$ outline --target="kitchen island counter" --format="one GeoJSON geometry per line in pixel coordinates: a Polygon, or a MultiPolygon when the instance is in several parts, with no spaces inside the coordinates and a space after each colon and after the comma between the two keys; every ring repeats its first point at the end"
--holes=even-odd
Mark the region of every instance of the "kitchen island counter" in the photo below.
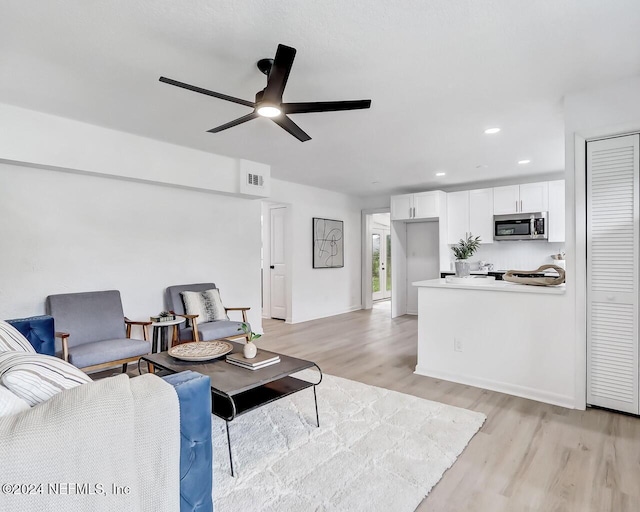
{"type": "MultiPolygon", "coordinates": [[[[488,280],[483,284],[449,284],[443,278],[412,283],[418,288],[418,342],[416,374],[479,387],[567,407],[575,407],[575,378],[573,373],[574,355],[573,338],[566,320],[570,313],[570,299],[564,287],[543,287],[488,280]]],[[[483,279],[469,279],[476,282],[483,279]]]]}

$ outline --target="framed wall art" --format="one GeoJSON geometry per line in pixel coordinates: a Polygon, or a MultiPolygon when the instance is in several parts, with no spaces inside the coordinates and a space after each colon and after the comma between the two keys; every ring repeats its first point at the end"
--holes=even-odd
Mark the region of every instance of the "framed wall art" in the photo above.
{"type": "Polygon", "coordinates": [[[313,236],[313,268],[339,268],[344,267],[344,242],[343,221],[319,218],[313,218],[312,234],[313,236]]]}

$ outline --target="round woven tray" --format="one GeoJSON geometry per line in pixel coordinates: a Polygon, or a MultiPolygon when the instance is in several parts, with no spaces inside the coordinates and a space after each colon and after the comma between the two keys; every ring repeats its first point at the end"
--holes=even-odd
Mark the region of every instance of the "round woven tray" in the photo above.
{"type": "Polygon", "coordinates": [[[168,350],[169,355],[177,359],[188,361],[204,361],[214,359],[225,355],[233,350],[233,347],[230,343],[222,341],[203,341],[199,342],[191,342],[178,345],[168,350]]]}

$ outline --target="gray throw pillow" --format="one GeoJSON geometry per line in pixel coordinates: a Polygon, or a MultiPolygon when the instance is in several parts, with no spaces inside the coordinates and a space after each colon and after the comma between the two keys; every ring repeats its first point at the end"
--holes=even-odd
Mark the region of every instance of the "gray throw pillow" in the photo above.
{"type": "Polygon", "coordinates": [[[218,289],[212,289],[200,292],[185,291],[180,293],[184,304],[186,314],[193,315],[198,315],[196,322],[209,322],[219,320],[229,320],[222,302],[220,296],[218,289]]]}

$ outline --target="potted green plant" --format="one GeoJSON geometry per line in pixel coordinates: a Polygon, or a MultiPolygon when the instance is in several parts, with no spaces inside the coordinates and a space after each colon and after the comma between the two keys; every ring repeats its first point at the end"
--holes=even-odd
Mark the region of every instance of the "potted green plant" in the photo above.
{"type": "Polygon", "coordinates": [[[248,340],[245,344],[243,348],[243,354],[245,358],[250,359],[254,358],[257,353],[257,348],[253,341],[261,337],[263,335],[256,333],[254,333],[248,323],[242,322],[240,327],[238,329],[239,332],[243,332],[247,336],[248,340]]]}
{"type": "Polygon", "coordinates": [[[451,248],[456,258],[455,266],[456,270],[456,277],[468,277],[470,274],[470,266],[467,260],[476,252],[479,247],[481,240],[479,236],[474,237],[469,232],[466,239],[462,239],[455,245],[451,248]]]}

